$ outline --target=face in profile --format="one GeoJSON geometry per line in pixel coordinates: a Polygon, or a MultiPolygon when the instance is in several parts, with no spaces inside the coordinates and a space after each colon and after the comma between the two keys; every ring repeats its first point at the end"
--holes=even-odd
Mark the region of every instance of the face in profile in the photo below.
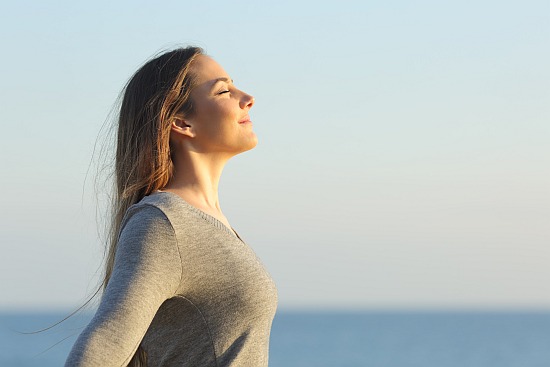
{"type": "Polygon", "coordinates": [[[184,119],[193,135],[191,143],[196,151],[210,153],[225,153],[233,155],[252,149],[257,145],[257,138],[253,130],[252,122],[249,115],[249,111],[254,104],[254,97],[240,90],[234,85],[232,80],[222,67],[210,57],[200,54],[193,62],[191,69],[196,78],[196,85],[191,93],[191,100],[193,107],[193,113],[184,119]]]}

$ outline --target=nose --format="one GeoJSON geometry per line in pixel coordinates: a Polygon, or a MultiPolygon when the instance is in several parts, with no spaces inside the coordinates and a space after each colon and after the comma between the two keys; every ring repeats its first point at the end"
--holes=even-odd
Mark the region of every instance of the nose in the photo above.
{"type": "Polygon", "coordinates": [[[253,106],[255,102],[255,98],[252,96],[244,92],[243,91],[243,95],[240,101],[240,107],[243,109],[247,108],[249,109],[253,106]]]}

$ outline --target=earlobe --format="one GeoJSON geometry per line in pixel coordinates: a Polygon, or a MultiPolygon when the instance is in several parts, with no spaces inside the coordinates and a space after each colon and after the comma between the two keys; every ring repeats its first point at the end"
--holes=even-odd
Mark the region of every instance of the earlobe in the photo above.
{"type": "Polygon", "coordinates": [[[185,136],[193,138],[195,134],[192,127],[187,120],[177,117],[173,119],[171,126],[171,131],[179,135],[185,136]]]}

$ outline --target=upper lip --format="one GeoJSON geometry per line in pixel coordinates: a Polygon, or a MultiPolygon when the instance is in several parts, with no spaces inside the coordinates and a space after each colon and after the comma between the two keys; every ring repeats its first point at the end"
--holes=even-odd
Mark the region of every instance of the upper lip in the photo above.
{"type": "Polygon", "coordinates": [[[248,114],[245,116],[240,120],[239,119],[239,123],[250,122],[250,118],[248,114]]]}

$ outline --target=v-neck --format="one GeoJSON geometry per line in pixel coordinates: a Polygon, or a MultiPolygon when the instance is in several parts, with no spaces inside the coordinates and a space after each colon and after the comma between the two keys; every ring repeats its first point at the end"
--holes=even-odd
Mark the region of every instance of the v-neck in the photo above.
{"type": "Polygon", "coordinates": [[[188,209],[216,227],[227,232],[236,238],[243,243],[245,242],[242,239],[232,226],[228,226],[221,221],[215,217],[190,204],[180,196],[174,193],[167,191],[163,191],[159,190],[152,194],[165,194],[174,197],[182,203],[188,209]]]}

